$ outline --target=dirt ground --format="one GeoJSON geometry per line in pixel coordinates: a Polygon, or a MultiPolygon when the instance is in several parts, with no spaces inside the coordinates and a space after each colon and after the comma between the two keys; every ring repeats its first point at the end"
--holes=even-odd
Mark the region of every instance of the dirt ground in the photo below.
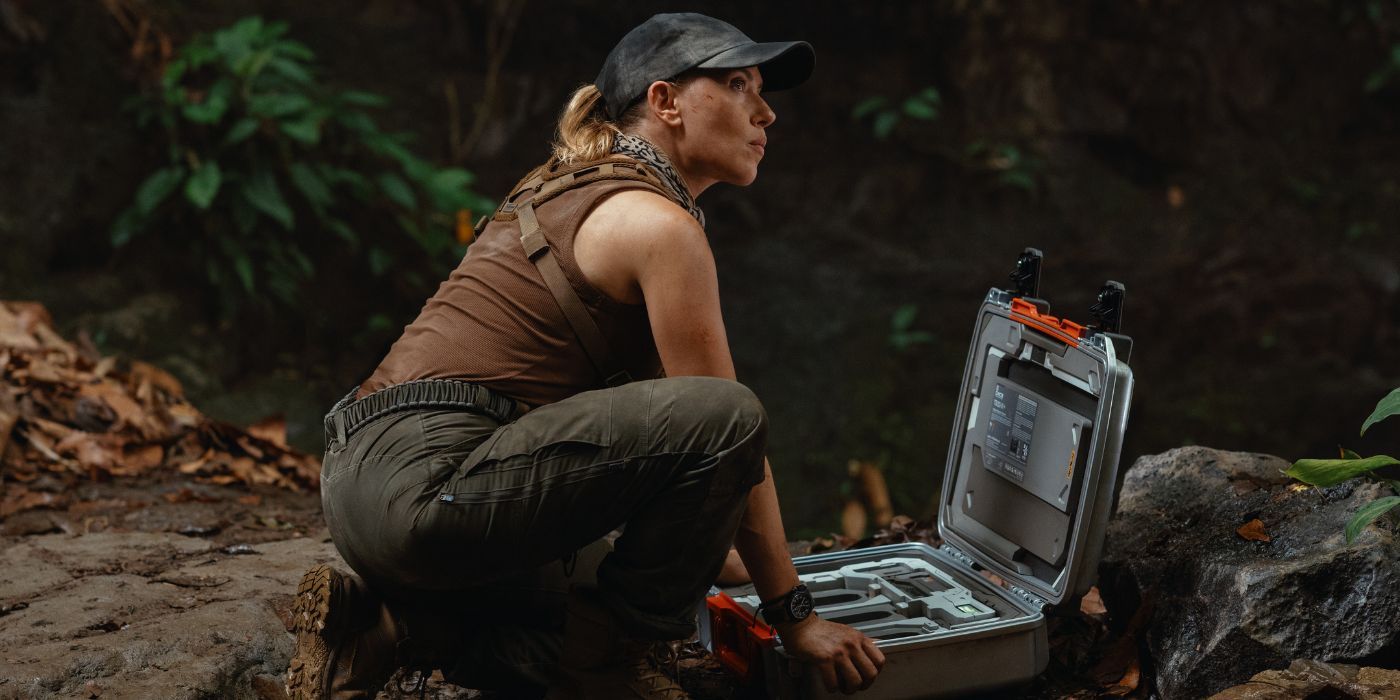
{"type": "MultiPolygon", "coordinates": [[[[49,503],[8,517],[0,528],[0,698],[283,698],[282,676],[294,645],[287,629],[295,585],[306,568],[325,561],[346,568],[327,536],[317,495],[265,486],[212,485],[160,470],[138,477],[66,485],[49,475],[29,483],[29,492],[47,495],[49,503]]],[[[738,686],[694,643],[683,647],[675,670],[689,690],[702,700],[762,697],[738,686]]],[[[1064,628],[1067,636],[1056,644],[1088,648],[1105,629],[1084,618],[1064,628]]],[[[1066,697],[1065,683],[1077,682],[1062,674],[1051,673],[1023,697],[1066,697]]],[[[428,698],[477,698],[480,694],[435,679],[428,685],[428,698]]],[[[397,677],[379,697],[417,697],[396,690],[397,677]]],[[[813,543],[793,543],[797,554],[812,549],[813,543]]],[[[927,528],[912,534],[928,538],[927,528]]]]}

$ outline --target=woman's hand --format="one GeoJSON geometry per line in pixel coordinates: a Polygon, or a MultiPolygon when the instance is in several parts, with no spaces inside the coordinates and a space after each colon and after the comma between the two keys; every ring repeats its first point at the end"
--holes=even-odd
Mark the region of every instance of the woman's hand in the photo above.
{"type": "Polygon", "coordinates": [[[833,692],[838,689],[847,694],[868,688],[873,682],[885,663],[884,654],[878,649],[874,640],[853,628],[812,615],[803,621],[777,627],[785,648],[794,658],[816,667],[828,692],[833,692]]]}

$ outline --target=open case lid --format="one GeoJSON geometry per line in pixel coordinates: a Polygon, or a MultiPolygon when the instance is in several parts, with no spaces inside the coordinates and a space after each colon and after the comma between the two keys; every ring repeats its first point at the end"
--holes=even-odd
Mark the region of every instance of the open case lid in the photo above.
{"type": "Polygon", "coordinates": [[[1132,342],[1124,336],[1100,331],[1049,316],[1044,303],[995,288],[990,291],[977,317],[955,416],[939,511],[938,530],[944,541],[1043,604],[1052,606],[1084,594],[1094,581],[1112,500],[1133,377],[1126,360],[1132,342]]]}

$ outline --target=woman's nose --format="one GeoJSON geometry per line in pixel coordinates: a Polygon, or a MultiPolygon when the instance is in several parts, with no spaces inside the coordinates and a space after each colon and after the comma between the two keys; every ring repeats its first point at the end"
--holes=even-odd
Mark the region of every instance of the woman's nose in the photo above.
{"type": "Polygon", "coordinates": [[[776,119],[776,114],[762,97],[758,97],[759,109],[755,112],[753,123],[757,126],[764,128],[772,125],[776,119]]]}

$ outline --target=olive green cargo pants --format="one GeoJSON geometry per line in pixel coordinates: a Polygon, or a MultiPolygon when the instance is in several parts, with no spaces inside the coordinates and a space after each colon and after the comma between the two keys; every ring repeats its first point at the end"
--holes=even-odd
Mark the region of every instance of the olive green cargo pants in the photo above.
{"type": "Polygon", "coordinates": [[[457,629],[461,648],[496,655],[499,670],[483,659],[480,672],[543,682],[548,674],[523,667],[532,664],[549,665],[557,654],[564,588],[560,562],[622,525],[625,531],[595,570],[599,594],[627,632],[641,639],[682,639],[693,633],[695,607],[721,568],[752,487],[762,480],[767,420],[755,395],[736,381],[679,376],[583,393],[536,409],[507,425],[475,412],[413,408],[377,417],[343,442],[329,434],[321,487],[325,517],[337,550],[357,573],[392,601],[417,609],[419,618],[457,629]]]}

